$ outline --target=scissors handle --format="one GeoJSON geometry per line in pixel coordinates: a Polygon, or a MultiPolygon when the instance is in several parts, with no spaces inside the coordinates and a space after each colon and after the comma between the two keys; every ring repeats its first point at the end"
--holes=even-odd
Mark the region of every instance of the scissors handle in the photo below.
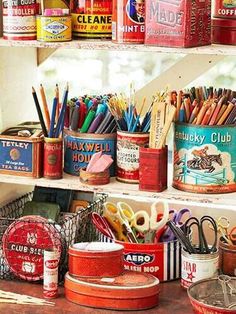
{"type": "Polygon", "coordinates": [[[131,222],[133,220],[134,216],[134,212],[131,206],[128,204],[124,202],[118,202],[117,205],[117,207],[120,212],[121,217],[129,222],[131,222]]]}
{"type": "Polygon", "coordinates": [[[147,212],[143,210],[141,210],[137,212],[134,214],[133,222],[132,220],[131,226],[132,226],[138,231],[143,233],[148,231],[149,229],[149,216],[147,212]]]}
{"type": "Polygon", "coordinates": [[[174,221],[176,224],[177,225],[181,226],[185,223],[182,220],[183,216],[187,216],[187,218],[188,220],[191,216],[191,212],[188,208],[184,208],[180,210],[179,210],[174,217],[174,221]]]}
{"type": "Polygon", "coordinates": [[[165,226],[168,220],[169,216],[169,211],[168,204],[166,201],[162,200],[163,201],[158,201],[153,203],[151,206],[150,226],[150,229],[153,230],[158,231],[156,230],[160,229],[165,226]],[[160,207],[162,207],[163,211],[163,216],[160,221],[157,221],[158,212],[160,207]]]}
{"type": "Polygon", "coordinates": [[[96,228],[104,235],[112,239],[115,239],[115,237],[113,233],[110,228],[110,227],[105,218],[99,215],[98,213],[94,212],[92,214],[92,221],[96,228]]]}

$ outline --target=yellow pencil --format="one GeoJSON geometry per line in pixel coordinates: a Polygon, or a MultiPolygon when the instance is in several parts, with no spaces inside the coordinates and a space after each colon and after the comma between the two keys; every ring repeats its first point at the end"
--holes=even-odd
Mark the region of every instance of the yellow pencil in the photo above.
{"type": "Polygon", "coordinates": [[[232,109],[233,109],[234,105],[234,104],[230,102],[227,107],[227,108],[217,123],[217,125],[222,125],[225,121],[232,109]]]}
{"type": "Polygon", "coordinates": [[[45,121],[45,123],[48,131],[50,128],[50,116],[48,108],[45,94],[44,89],[42,84],[40,84],[40,93],[43,106],[43,110],[45,121]]]}

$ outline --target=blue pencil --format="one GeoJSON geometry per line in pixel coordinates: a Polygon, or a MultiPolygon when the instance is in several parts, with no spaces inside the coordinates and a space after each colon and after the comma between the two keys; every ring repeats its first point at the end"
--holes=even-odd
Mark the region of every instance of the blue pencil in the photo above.
{"type": "Polygon", "coordinates": [[[54,97],[53,102],[52,111],[51,118],[50,127],[49,134],[49,138],[53,138],[55,119],[57,106],[58,101],[57,97],[54,97]]]}
{"type": "Polygon", "coordinates": [[[64,126],[65,113],[66,109],[68,94],[68,83],[67,86],[65,90],[63,95],[62,106],[59,117],[56,127],[55,134],[55,138],[58,138],[64,126]]]}

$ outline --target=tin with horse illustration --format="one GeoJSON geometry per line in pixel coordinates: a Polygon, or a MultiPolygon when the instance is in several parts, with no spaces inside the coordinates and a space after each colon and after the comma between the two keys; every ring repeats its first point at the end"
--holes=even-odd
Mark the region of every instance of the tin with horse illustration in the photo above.
{"type": "Polygon", "coordinates": [[[236,192],[236,138],[235,125],[219,126],[199,126],[182,123],[176,123],[174,133],[174,154],[173,161],[174,165],[173,176],[173,186],[178,189],[190,192],[201,193],[221,193],[236,192]]]}

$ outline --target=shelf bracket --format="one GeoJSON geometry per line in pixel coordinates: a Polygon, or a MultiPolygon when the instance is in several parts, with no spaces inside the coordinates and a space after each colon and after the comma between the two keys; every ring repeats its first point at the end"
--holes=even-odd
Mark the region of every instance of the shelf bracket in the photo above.
{"type": "Polygon", "coordinates": [[[152,100],[152,96],[158,91],[166,89],[167,86],[171,89],[178,90],[182,89],[214,66],[226,57],[222,55],[210,55],[190,54],[186,55],[178,61],[170,68],[164,72],[147,84],[142,88],[136,92],[135,96],[139,106],[141,105],[144,97],[146,97],[146,103],[148,107],[152,100]]]}
{"type": "Polygon", "coordinates": [[[37,48],[37,63],[38,67],[40,65],[57,50],[56,48],[37,48]]]}

